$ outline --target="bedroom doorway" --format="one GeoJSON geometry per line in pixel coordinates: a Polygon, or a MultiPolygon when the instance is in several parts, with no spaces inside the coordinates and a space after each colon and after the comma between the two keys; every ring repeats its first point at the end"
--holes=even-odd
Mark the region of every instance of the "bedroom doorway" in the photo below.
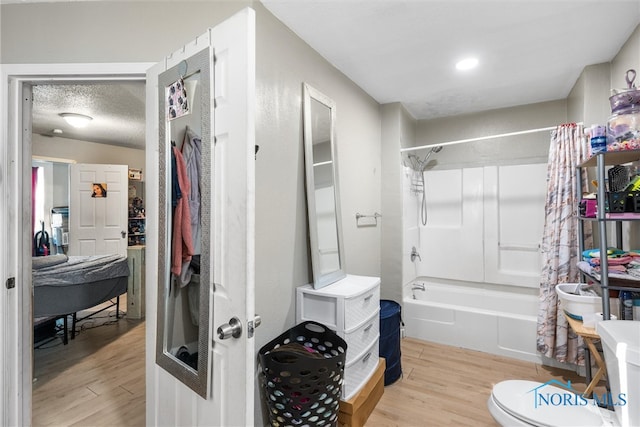
{"type": "MultiPolygon", "coordinates": [[[[111,83],[126,80],[133,80],[144,83],[146,70],[150,64],[71,64],[67,66],[57,67],[32,65],[3,67],[3,80],[9,81],[9,95],[2,95],[8,102],[9,110],[16,113],[5,116],[8,132],[6,151],[17,167],[14,173],[10,171],[7,189],[12,209],[16,214],[16,222],[31,214],[31,188],[26,185],[30,178],[25,171],[30,170],[34,146],[39,143],[32,129],[33,122],[31,101],[33,88],[39,85],[62,85],[101,82],[111,83]],[[23,126],[15,126],[16,121],[23,126]]],[[[7,293],[2,307],[15,307],[16,316],[10,316],[14,321],[7,325],[3,341],[17,349],[16,353],[4,358],[5,365],[10,373],[3,377],[3,382],[12,392],[8,393],[9,399],[5,407],[10,425],[32,425],[33,387],[32,378],[34,358],[34,335],[31,297],[32,293],[31,277],[32,231],[26,227],[14,226],[9,227],[3,234],[16,250],[8,251],[6,265],[17,283],[15,291],[7,293]],[[27,354],[31,357],[22,359],[27,354]]],[[[42,156],[54,162],[66,157],[61,151],[46,145],[54,137],[45,135],[41,140],[45,150],[53,150],[53,154],[49,153],[42,156]]],[[[143,342],[142,349],[137,356],[141,361],[141,368],[144,372],[144,330],[137,339],[143,342]]],[[[99,369],[93,372],[97,376],[106,374],[99,369]]],[[[139,389],[145,393],[144,380],[139,389]]],[[[144,117],[144,95],[141,104],[144,117]]],[[[140,158],[145,159],[144,151],[140,158]]],[[[92,147],[84,151],[92,151],[92,147]]]]}
{"type": "MultiPolygon", "coordinates": [[[[64,255],[93,255],[110,252],[127,255],[127,228],[127,185],[128,169],[145,170],[144,80],[134,81],[93,80],[84,82],[60,82],[32,85],[31,146],[32,158],[50,158],[52,154],[69,159],[68,163],[60,168],[60,162],[47,162],[59,173],[49,175],[45,206],[68,210],[65,244],[55,244],[64,255]],[[96,221],[116,233],[106,240],[115,242],[105,252],[86,245],[102,235],[88,226],[96,221]],[[75,128],[61,120],[65,111],[79,111],[92,116],[93,120],[85,128],[75,128]],[[93,193],[95,185],[108,187],[108,191],[96,198],[93,193]],[[87,188],[78,188],[78,183],[88,179],[87,188]],[[137,125],[128,122],[128,117],[138,121],[137,125]],[[125,148],[120,140],[130,141],[125,148]],[[110,162],[117,162],[124,165],[106,165],[110,162]],[[86,193],[88,199],[78,196],[86,193]]],[[[128,316],[129,300],[127,292],[100,304],[86,303],[87,309],[65,316],[66,323],[57,317],[53,331],[47,330],[48,324],[38,314],[38,304],[34,304],[34,336],[32,406],[31,415],[33,425],[73,423],[86,423],[93,419],[110,420],[110,424],[117,425],[126,421],[143,425],[145,404],[144,353],[145,321],[138,316],[128,316]],[[113,411],[125,395],[133,413],[113,411]]],[[[47,230],[51,230],[52,244],[55,228],[51,221],[47,221],[47,230]]],[[[45,216],[52,219],[51,209],[47,209],[45,216]]]]}

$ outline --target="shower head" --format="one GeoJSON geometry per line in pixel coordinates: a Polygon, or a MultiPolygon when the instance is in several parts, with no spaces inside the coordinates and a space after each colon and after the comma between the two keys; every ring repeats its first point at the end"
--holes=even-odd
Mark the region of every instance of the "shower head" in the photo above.
{"type": "Polygon", "coordinates": [[[440,152],[442,150],[443,146],[439,145],[440,146],[436,146],[432,147],[430,151],[426,154],[424,158],[421,162],[422,167],[423,171],[426,166],[427,162],[427,161],[432,154],[440,152]]]}

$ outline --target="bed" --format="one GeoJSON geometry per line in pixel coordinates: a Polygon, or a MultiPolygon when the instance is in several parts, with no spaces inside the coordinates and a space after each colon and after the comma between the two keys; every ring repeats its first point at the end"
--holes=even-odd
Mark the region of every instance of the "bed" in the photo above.
{"type": "MultiPolygon", "coordinates": [[[[126,257],[118,255],[76,256],[69,256],[61,254],[43,257],[33,257],[32,262],[32,278],[34,294],[33,310],[35,319],[41,318],[64,317],[65,321],[67,315],[73,315],[72,338],[75,330],[76,313],[113,299],[117,299],[116,305],[119,309],[119,296],[127,292],[129,269],[126,257]]],[[[65,343],[66,341],[66,325],[65,327],[65,343]]]]}

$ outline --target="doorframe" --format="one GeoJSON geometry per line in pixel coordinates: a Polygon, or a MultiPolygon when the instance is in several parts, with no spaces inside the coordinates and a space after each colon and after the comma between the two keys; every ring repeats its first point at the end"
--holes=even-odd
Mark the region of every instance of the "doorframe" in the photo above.
{"type": "Polygon", "coordinates": [[[3,285],[0,300],[0,385],[4,391],[0,404],[0,425],[31,425],[33,359],[32,298],[31,267],[31,199],[23,194],[31,191],[29,183],[32,147],[31,134],[31,86],[35,84],[52,84],[66,82],[137,80],[146,81],[146,72],[154,63],[135,63],[23,64],[0,64],[0,96],[2,116],[1,121],[0,152],[0,241],[6,249],[0,259],[0,276],[3,285]],[[15,278],[15,288],[9,285],[9,278],[15,278]],[[25,354],[29,355],[28,360],[22,360],[25,354]]]}

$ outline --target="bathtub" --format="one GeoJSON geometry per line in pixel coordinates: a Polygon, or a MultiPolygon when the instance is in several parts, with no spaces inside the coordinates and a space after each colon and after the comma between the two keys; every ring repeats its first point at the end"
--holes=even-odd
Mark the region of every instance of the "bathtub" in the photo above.
{"type": "Polygon", "coordinates": [[[495,354],[533,362],[540,362],[540,357],[536,350],[536,338],[538,299],[537,290],[524,288],[512,289],[498,286],[494,288],[484,285],[465,285],[433,282],[429,279],[422,280],[419,278],[406,285],[404,291],[402,316],[405,324],[404,329],[405,336],[433,342],[495,354]],[[424,290],[411,290],[416,286],[424,285],[424,290]]]}

